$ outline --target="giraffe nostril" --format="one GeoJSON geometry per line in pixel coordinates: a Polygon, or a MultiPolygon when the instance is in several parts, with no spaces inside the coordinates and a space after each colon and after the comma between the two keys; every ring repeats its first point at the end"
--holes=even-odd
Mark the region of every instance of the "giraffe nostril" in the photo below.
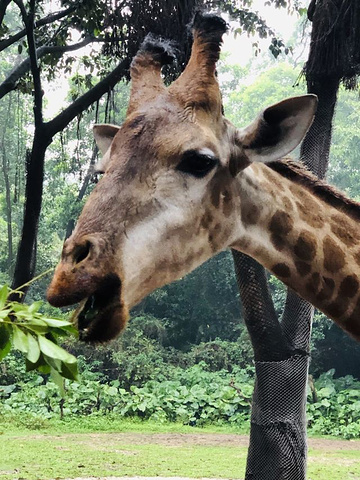
{"type": "Polygon", "coordinates": [[[89,255],[91,250],[92,245],[90,241],[86,241],[84,244],[80,245],[77,246],[74,251],[74,263],[77,264],[81,262],[86,259],[89,255]]]}

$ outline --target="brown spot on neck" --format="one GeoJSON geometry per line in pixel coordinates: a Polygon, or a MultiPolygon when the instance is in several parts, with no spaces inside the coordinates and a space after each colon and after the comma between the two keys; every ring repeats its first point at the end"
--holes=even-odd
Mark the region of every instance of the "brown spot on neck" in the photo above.
{"type": "Polygon", "coordinates": [[[301,261],[297,261],[297,259],[294,263],[298,273],[300,274],[298,275],[304,276],[308,275],[311,271],[311,264],[301,261]]]}
{"type": "Polygon", "coordinates": [[[286,212],[282,210],[278,210],[272,217],[269,224],[270,237],[271,241],[276,249],[280,251],[284,249],[286,244],[286,238],[293,228],[293,220],[290,215],[286,212]]]}
{"type": "Polygon", "coordinates": [[[303,230],[300,234],[294,246],[294,253],[300,260],[305,261],[311,261],[315,258],[316,252],[317,243],[316,239],[314,235],[308,231],[303,230]]]}
{"type": "Polygon", "coordinates": [[[271,233],[277,234],[282,236],[288,234],[292,230],[293,226],[293,220],[290,215],[286,212],[282,210],[278,210],[273,216],[270,221],[269,225],[269,229],[271,233]]]}
{"type": "Polygon", "coordinates": [[[335,236],[336,235],[339,240],[348,247],[351,247],[359,242],[359,231],[353,227],[349,219],[339,214],[332,216],[331,229],[335,236]]]}
{"type": "Polygon", "coordinates": [[[260,213],[260,209],[254,204],[250,202],[241,202],[241,219],[244,226],[253,225],[257,223],[259,219],[260,213]]]}
{"type": "Polygon", "coordinates": [[[290,277],[291,276],[291,272],[289,266],[284,263],[278,263],[273,266],[271,270],[277,276],[283,279],[286,279],[290,277]]]}
{"type": "Polygon", "coordinates": [[[359,281],[356,275],[350,275],[346,277],[345,277],[341,283],[340,285],[339,292],[339,297],[351,298],[355,296],[359,289],[359,281]]]}
{"type": "Polygon", "coordinates": [[[311,276],[309,280],[307,282],[305,286],[308,292],[313,296],[317,293],[320,287],[321,279],[321,277],[319,273],[318,272],[314,272],[311,276]]]}
{"type": "Polygon", "coordinates": [[[320,302],[331,299],[334,293],[335,289],[335,283],[333,279],[328,277],[322,277],[322,287],[320,291],[316,296],[316,300],[320,302]]]}
{"type": "Polygon", "coordinates": [[[324,268],[328,271],[332,273],[336,273],[344,267],[345,263],[345,255],[343,251],[340,247],[330,236],[326,236],[323,242],[324,264],[324,268]]]}
{"type": "MultiPolygon", "coordinates": [[[[307,197],[306,201],[297,201],[296,204],[298,213],[300,218],[310,226],[316,228],[321,228],[324,226],[325,222],[324,218],[318,203],[313,201],[311,198],[310,202],[307,197]]],[[[309,195],[307,196],[310,198],[312,197],[309,195]]],[[[297,192],[294,193],[297,195],[297,192]]]]}
{"type": "Polygon", "coordinates": [[[338,319],[346,312],[348,305],[348,304],[343,298],[339,297],[336,300],[329,305],[325,307],[324,308],[324,312],[330,316],[331,318],[338,319]]]}

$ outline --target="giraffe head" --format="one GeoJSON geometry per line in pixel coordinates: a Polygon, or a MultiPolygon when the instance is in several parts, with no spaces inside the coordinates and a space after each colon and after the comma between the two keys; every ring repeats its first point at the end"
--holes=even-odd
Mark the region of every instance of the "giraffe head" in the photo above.
{"type": "Polygon", "coordinates": [[[182,75],[167,88],[161,79],[161,67],[173,59],[167,43],[147,38],[131,65],[132,89],[126,118],[122,126],[95,125],[94,135],[103,157],[98,167],[104,174],[89,197],[71,237],[65,241],[61,259],[48,290],[48,301],[56,307],[82,302],[76,315],[81,338],[91,341],[105,341],[114,337],[124,328],[130,308],[156,288],[180,278],[216,253],[228,247],[237,240],[241,226],[238,207],[240,202],[238,177],[254,161],[266,162],[278,159],[297,146],[311,124],[316,106],[315,96],[296,97],[266,108],[248,128],[238,130],[223,117],[221,96],[214,69],[219,56],[222,35],[226,30],[226,23],[217,16],[197,14],[193,26],[193,44],[191,57],[182,75]]]}

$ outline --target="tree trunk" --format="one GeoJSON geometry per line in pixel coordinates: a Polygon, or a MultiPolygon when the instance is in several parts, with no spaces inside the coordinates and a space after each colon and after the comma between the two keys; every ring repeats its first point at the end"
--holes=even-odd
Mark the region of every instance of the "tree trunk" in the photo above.
{"type": "Polygon", "coordinates": [[[324,178],[328,167],[330,146],[332,134],[332,124],[340,81],[338,78],[325,78],[314,80],[307,78],[308,92],[318,95],[318,109],[314,121],[307,134],[301,146],[301,158],[307,167],[321,179],[324,178]]]}
{"type": "MultiPolygon", "coordinates": [[[[7,234],[8,254],[7,263],[8,273],[10,277],[11,275],[12,264],[13,258],[13,243],[12,220],[12,212],[11,193],[11,189],[9,175],[9,163],[7,157],[7,153],[5,143],[5,138],[7,127],[7,122],[5,122],[4,128],[2,134],[1,144],[2,164],[2,168],[4,180],[5,188],[6,211],[7,225],[7,234]]],[[[11,95],[9,97],[8,112],[11,108],[11,95]]]]}
{"type": "MultiPolygon", "coordinates": [[[[254,349],[256,378],[252,406],[250,441],[245,480],[304,480],[306,476],[307,443],[306,438],[306,397],[313,307],[290,290],[288,291],[281,324],[276,318],[268,288],[264,269],[253,260],[238,252],[233,251],[237,279],[246,323],[254,349]]],[[[301,149],[301,158],[308,168],[321,178],[325,176],[328,166],[333,118],[340,80],[331,78],[314,81],[308,78],[308,92],[318,95],[318,110],[313,123],[304,140],[301,149]]]]}
{"type": "MultiPolygon", "coordinates": [[[[12,288],[17,289],[28,283],[33,276],[36,262],[36,242],[42,199],[44,169],[45,153],[48,146],[52,142],[52,138],[48,133],[44,125],[36,128],[33,143],[32,150],[27,152],[26,165],[25,207],[21,239],[18,248],[12,288]]],[[[21,296],[18,294],[14,294],[11,300],[20,300],[21,296]]],[[[28,287],[24,287],[21,292],[26,293],[28,287]]]]}
{"type": "Polygon", "coordinates": [[[255,360],[255,384],[252,405],[250,440],[245,480],[304,480],[306,469],[306,424],[305,413],[308,360],[307,350],[302,351],[298,348],[297,333],[308,331],[307,340],[310,336],[309,318],[297,305],[287,301],[284,312],[284,319],[292,317],[292,321],[303,328],[284,329],[284,322],[279,323],[274,308],[264,268],[248,256],[233,250],[235,268],[243,309],[245,322],[253,345],[255,360]]]}
{"type": "Polygon", "coordinates": [[[12,263],[13,259],[13,246],[12,217],[11,191],[9,176],[9,167],[5,150],[3,144],[2,149],[2,167],[4,179],[5,187],[6,210],[7,226],[7,238],[8,250],[7,267],[9,276],[11,276],[12,263]]]}

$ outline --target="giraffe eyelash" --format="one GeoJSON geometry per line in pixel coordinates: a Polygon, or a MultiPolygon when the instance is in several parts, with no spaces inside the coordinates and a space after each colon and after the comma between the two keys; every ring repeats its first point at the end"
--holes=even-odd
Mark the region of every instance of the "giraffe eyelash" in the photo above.
{"type": "Polygon", "coordinates": [[[219,164],[219,160],[214,156],[210,150],[206,150],[206,153],[201,151],[189,150],[183,154],[182,158],[176,169],[184,173],[189,174],[197,178],[202,178],[206,176],[215,166],[219,164]]]}

